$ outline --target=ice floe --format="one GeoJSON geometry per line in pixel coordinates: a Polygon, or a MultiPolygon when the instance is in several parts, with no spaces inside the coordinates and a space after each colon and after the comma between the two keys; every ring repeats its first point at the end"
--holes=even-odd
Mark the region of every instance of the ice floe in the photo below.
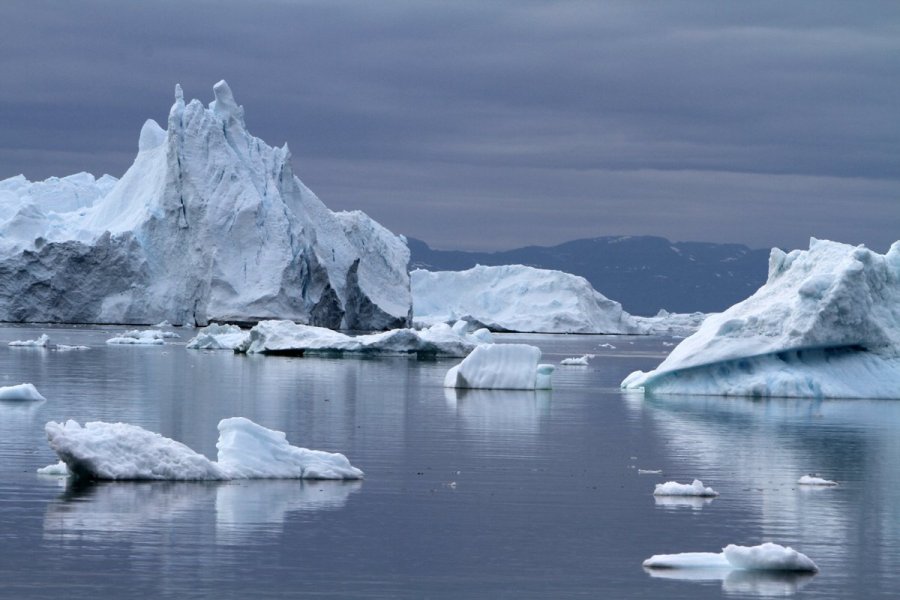
{"type": "Polygon", "coordinates": [[[238,325],[212,323],[198,330],[197,335],[187,343],[186,348],[190,349],[213,350],[234,350],[239,347],[247,341],[249,337],[249,331],[242,330],[238,325]]]}
{"type": "Polygon", "coordinates": [[[707,497],[715,497],[719,495],[713,488],[704,486],[702,481],[695,478],[691,484],[681,484],[674,481],[671,481],[656,485],[653,493],[656,496],[684,496],[707,497]]]}
{"type": "Polygon", "coordinates": [[[764,397],[820,397],[899,398],[900,391],[900,242],[894,243],[886,254],[834,242],[812,239],[808,250],[785,253],[775,248],[771,253],[768,280],[754,295],[719,314],[710,315],[695,334],[686,339],[652,372],[634,372],[621,383],[624,388],[641,388],[652,394],[701,394],[764,397]]]}
{"type": "Polygon", "coordinates": [[[35,386],[31,383],[23,383],[17,385],[0,387],[0,401],[36,401],[47,400],[44,396],[39,393],[35,386]]]}
{"type": "Polygon", "coordinates": [[[750,547],[735,545],[728,545],[720,553],[698,552],[658,555],[654,555],[643,562],[644,567],[654,569],[737,569],[759,571],[818,572],[818,567],[808,556],[791,548],[770,542],[750,547]]]}
{"type": "Polygon", "coordinates": [[[237,417],[222,420],[219,424],[218,461],[214,462],[176,441],[134,425],[119,423],[89,422],[82,426],[72,419],[64,423],[48,422],[45,427],[50,446],[73,474],[79,477],[106,480],[217,480],[273,478],[316,479],[361,479],[363,472],[352,466],[344,455],[301,448],[289,445],[284,433],[265,428],[245,418],[237,417]]]}
{"type": "Polygon", "coordinates": [[[127,331],[118,336],[106,340],[106,343],[112,345],[163,345],[166,339],[172,339],[180,337],[177,333],[157,330],[133,330],[127,331]]]}
{"type": "Polygon", "coordinates": [[[591,354],[587,354],[580,357],[574,357],[562,359],[560,362],[561,365],[568,366],[588,366],[590,358],[591,360],[595,355],[591,354]]]}
{"type": "Polygon", "coordinates": [[[459,364],[451,368],[445,376],[444,387],[453,388],[531,390],[536,389],[550,389],[554,366],[546,364],[539,364],[541,353],[540,349],[534,346],[523,344],[486,344],[477,347],[459,364]]]}
{"type": "Polygon", "coordinates": [[[50,338],[47,334],[43,334],[36,339],[32,340],[17,340],[9,342],[7,346],[16,347],[41,347],[45,348],[49,346],[50,342],[50,338]]]}
{"type": "Polygon", "coordinates": [[[490,333],[485,330],[468,331],[469,323],[459,322],[452,326],[441,323],[420,330],[410,329],[396,329],[379,333],[353,336],[324,328],[298,324],[291,321],[263,321],[252,328],[243,342],[235,348],[238,352],[269,354],[304,355],[381,354],[408,354],[461,357],[467,355],[477,346],[491,339],[490,333]]]}

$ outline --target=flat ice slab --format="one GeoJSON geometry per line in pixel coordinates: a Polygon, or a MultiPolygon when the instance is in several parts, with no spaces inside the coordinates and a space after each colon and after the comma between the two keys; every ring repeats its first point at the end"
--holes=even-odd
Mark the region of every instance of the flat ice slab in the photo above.
{"type": "Polygon", "coordinates": [[[734,545],[727,545],[721,553],[694,552],[677,554],[655,555],[645,560],[642,565],[647,568],[660,569],[738,569],[759,571],[806,572],[818,572],[818,567],[809,557],[791,548],[772,543],[766,543],[750,547],[734,545]]]}
{"type": "Polygon", "coordinates": [[[212,461],[181,443],[136,426],[122,423],[88,422],[83,426],[72,420],[65,423],[48,422],[45,427],[50,446],[74,475],[91,479],[112,480],[217,480],[274,478],[309,479],[361,479],[364,473],[351,465],[344,455],[300,448],[289,444],[284,433],[268,429],[244,418],[222,419],[219,424],[218,462],[212,461]]]}
{"type": "Polygon", "coordinates": [[[704,486],[701,480],[696,479],[690,484],[682,484],[672,481],[655,485],[654,496],[682,496],[705,497],[715,497],[719,495],[713,488],[704,486]]]}
{"type": "Polygon", "coordinates": [[[17,340],[9,342],[7,346],[16,347],[47,347],[49,344],[49,336],[46,334],[42,334],[40,337],[34,340],[17,340]]]}
{"type": "Polygon", "coordinates": [[[594,358],[594,354],[587,354],[580,357],[574,357],[562,359],[560,362],[561,365],[566,366],[588,366],[590,358],[594,358]]]}
{"type": "Polygon", "coordinates": [[[529,390],[551,388],[552,365],[540,364],[541,352],[539,348],[524,344],[485,344],[476,348],[458,365],[451,368],[445,376],[444,387],[453,388],[496,389],[529,390]]]}
{"type": "Polygon", "coordinates": [[[177,333],[150,329],[152,330],[129,330],[120,335],[107,340],[106,343],[112,345],[163,345],[166,339],[175,338],[179,337],[177,333]]]}

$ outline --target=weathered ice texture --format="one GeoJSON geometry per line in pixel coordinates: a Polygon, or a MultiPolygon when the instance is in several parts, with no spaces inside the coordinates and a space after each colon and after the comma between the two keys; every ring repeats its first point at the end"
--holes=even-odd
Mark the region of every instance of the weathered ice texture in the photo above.
{"type": "Polygon", "coordinates": [[[394,235],[360,212],[332,213],[292,172],[288,147],[272,148],[246,131],[243,108],[237,105],[225,81],[214,86],[215,100],[206,108],[197,99],[186,104],[179,85],[165,131],[150,119],[142,129],[135,163],[118,182],[107,176],[95,180],[87,174],[32,183],[19,176],[0,183],[0,320],[147,324],[159,322],[206,324],[210,320],[249,322],[277,318],[332,328],[383,329],[409,325],[411,304],[407,267],[409,255],[404,239],[394,235]]]}

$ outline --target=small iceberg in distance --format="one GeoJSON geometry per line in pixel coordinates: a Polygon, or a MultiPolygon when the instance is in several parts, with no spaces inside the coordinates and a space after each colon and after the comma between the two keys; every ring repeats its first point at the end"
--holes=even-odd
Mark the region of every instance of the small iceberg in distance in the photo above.
{"type": "Polygon", "coordinates": [[[166,339],[178,338],[180,337],[177,333],[152,329],[150,330],[133,330],[127,331],[120,335],[107,340],[105,344],[114,345],[163,345],[166,339]]]}
{"type": "Polygon", "coordinates": [[[717,497],[719,494],[713,488],[704,486],[702,481],[695,478],[691,484],[682,484],[672,481],[656,485],[654,491],[654,496],[675,496],[698,497],[717,497]]]}
{"type": "Polygon", "coordinates": [[[343,454],[311,450],[290,445],[283,432],[267,429],[241,416],[222,420],[219,424],[218,461],[212,461],[181,443],[137,426],[123,423],[89,422],[83,426],[72,420],[65,423],[48,422],[45,427],[50,446],[76,477],[101,480],[133,480],[202,481],[244,479],[362,479],[363,472],[352,465],[343,454]]]}
{"type": "Polygon", "coordinates": [[[32,340],[17,340],[9,342],[7,346],[14,347],[39,347],[46,348],[49,344],[49,336],[46,334],[42,334],[39,338],[32,340]]]}
{"type": "Polygon", "coordinates": [[[588,366],[590,358],[591,360],[596,355],[590,354],[586,354],[580,357],[574,357],[562,359],[560,362],[561,365],[566,366],[588,366]]]}

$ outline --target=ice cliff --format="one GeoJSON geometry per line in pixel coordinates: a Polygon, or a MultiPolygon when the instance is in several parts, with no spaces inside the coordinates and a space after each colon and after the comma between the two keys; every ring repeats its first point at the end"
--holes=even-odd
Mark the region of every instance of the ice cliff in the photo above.
{"type": "Polygon", "coordinates": [[[360,212],[332,213],[292,172],[288,147],[272,148],[246,130],[243,108],[237,104],[225,81],[214,85],[215,100],[206,107],[196,99],[186,103],[178,85],[166,129],[149,119],[141,130],[137,158],[121,179],[84,174],[32,183],[21,176],[0,181],[0,321],[152,324],[165,319],[175,324],[205,324],[212,320],[248,322],[276,318],[332,328],[385,329],[409,325],[411,300],[407,268],[409,252],[403,240],[360,212]]]}
{"type": "Polygon", "coordinates": [[[451,322],[462,319],[482,325],[496,331],[551,333],[640,333],[639,327],[619,303],[607,298],[595,290],[585,278],[560,271],[539,269],[521,265],[487,266],[480,265],[465,271],[432,272],[419,269],[411,272],[414,318],[423,322],[451,322]]]}
{"type": "Polygon", "coordinates": [[[895,242],[884,256],[860,246],[812,239],[808,250],[787,253],[772,249],[767,282],[753,295],[722,313],[709,316],[697,332],[683,341],[655,370],[645,373],[638,371],[628,376],[621,386],[661,394],[706,394],[751,396],[900,398],[900,242],[895,242]]]}

